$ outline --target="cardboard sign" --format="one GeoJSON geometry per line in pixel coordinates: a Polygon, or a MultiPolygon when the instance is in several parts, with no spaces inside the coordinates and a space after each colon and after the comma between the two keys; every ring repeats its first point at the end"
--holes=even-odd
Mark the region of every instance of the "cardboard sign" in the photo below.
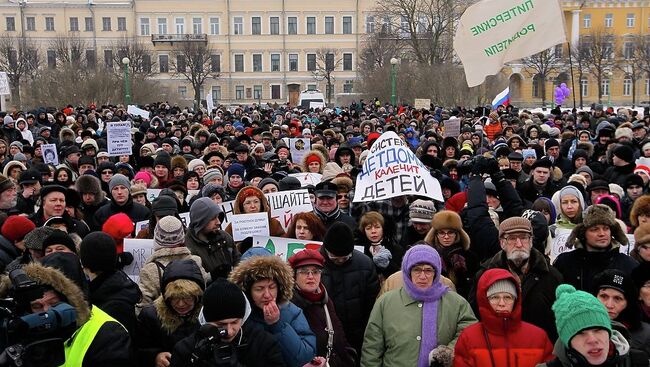
{"type": "Polygon", "coordinates": [[[301,187],[305,187],[309,185],[311,185],[315,186],[322,181],[322,174],[316,173],[295,173],[293,174],[289,174],[290,177],[294,177],[298,179],[301,183],[301,187]]]}
{"type": "Polygon", "coordinates": [[[444,122],[444,137],[450,137],[458,138],[460,134],[461,121],[457,118],[452,118],[444,122]]]}
{"type": "Polygon", "coordinates": [[[414,108],[418,110],[422,109],[426,109],[429,110],[430,108],[431,100],[429,99],[415,99],[414,104],[414,108]]]}
{"type": "MultiPolygon", "coordinates": [[[[264,247],[272,253],[286,261],[293,255],[305,249],[319,250],[322,245],[322,242],[316,241],[295,239],[278,237],[262,236],[253,236],[253,247],[264,247]]],[[[354,246],[354,249],[363,253],[363,246],[354,246]]]]}
{"type": "Polygon", "coordinates": [[[277,219],[285,230],[287,230],[292,219],[295,214],[306,212],[312,212],[313,208],[308,190],[304,189],[287,191],[266,194],[265,196],[268,200],[271,212],[271,217],[277,219]]]}
{"type": "Polygon", "coordinates": [[[300,164],[305,156],[311,149],[311,143],[310,139],[306,138],[290,138],[289,143],[290,151],[293,162],[300,164]]]}
{"type": "Polygon", "coordinates": [[[56,144],[42,144],[41,147],[42,154],[44,161],[44,163],[48,164],[52,164],[55,166],[59,165],[58,153],[57,151],[56,144]]]}
{"type": "Polygon", "coordinates": [[[255,235],[262,236],[270,236],[268,215],[265,211],[261,213],[241,214],[234,215],[231,219],[233,238],[234,241],[241,241],[248,237],[251,237],[255,235]]]}
{"type": "Polygon", "coordinates": [[[132,148],[133,144],[131,138],[131,122],[109,122],[107,125],[107,136],[108,152],[109,156],[132,155],[132,148]]]}
{"type": "Polygon", "coordinates": [[[444,201],[439,181],[430,175],[429,170],[398,136],[395,132],[389,131],[382,134],[374,143],[358,177],[356,183],[354,202],[365,202],[388,199],[394,197],[404,195],[416,195],[428,197],[440,201],[444,201]]]}
{"type": "MultiPolygon", "coordinates": [[[[552,264],[555,261],[556,257],[565,252],[573,251],[576,247],[568,248],[566,246],[566,242],[572,230],[568,229],[556,229],[556,235],[554,239],[552,244],[550,258],[552,264]]],[[[635,239],[633,234],[626,234],[629,244],[626,246],[619,246],[619,252],[624,254],[629,255],[631,250],[634,248],[635,239]]]]}
{"type": "Polygon", "coordinates": [[[153,247],[154,247],[153,239],[138,239],[126,238],[124,241],[124,251],[132,254],[134,259],[132,263],[124,268],[123,270],[136,284],[139,280],[140,271],[146,262],[152,255],[154,251],[153,247]]]}
{"type": "Polygon", "coordinates": [[[138,108],[137,106],[133,105],[128,105],[127,109],[127,113],[133,116],[140,116],[144,121],[144,119],[148,120],[150,116],[150,112],[146,110],[138,108]]]}

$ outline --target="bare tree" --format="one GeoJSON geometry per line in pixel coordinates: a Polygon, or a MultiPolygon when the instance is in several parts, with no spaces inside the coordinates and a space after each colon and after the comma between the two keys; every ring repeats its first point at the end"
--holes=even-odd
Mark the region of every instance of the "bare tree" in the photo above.
{"type": "MultiPolygon", "coordinates": [[[[136,80],[151,77],[156,66],[154,59],[152,50],[147,47],[138,37],[124,37],[112,44],[112,48],[116,51],[113,56],[114,63],[118,65],[122,65],[122,61],[125,56],[129,59],[129,75],[136,80]]],[[[117,74],[122,75],[121,69],[120,67],[117,74]]]]}
{"type": "Polygon", "coordinates": [[[55,54],[57,66],[60,65],[70,65],[82,70],[85,68],[86,60],[86,51],[89,47],[89,45],[86,41],[75,35],[57,35],[52,42],[50,48],[55,54]]]}
{"type": "Polygon", "coordinates": [[[627,46],[622,47],[620,61],[615,67],[624,73],[626,79],[630,79],[632,83],[632,105],[636,106],[637,82],[646,74],[645,67],[647,62],[645,57],[646,55],[648,45],[645,36],[636,35],[628,38],[627,46]]]}
{"type": "Polygon", "coordinates": [[[558,71],[561,66],[562,59],[555,53],[553,49],[548,49],[522,59],[522,64],[529,70],[530,74],[539,78],[540,92],[543,106],[546,106],[546,84],[549,77],[558,71]]]}
{"type": "Polygon", "coordinates": [[[341,64],[343,60],[339,50],[327,48],[321,48],[316,53],[316,63],[315,68],[311,73],[315,80],[320,81],[325,81],[327,88],[327,96],[328,106],[331,102],[333,93],[333,87],[335,80],[333,73],[341,64]]]}
{"type": "Polygon", "coordinates": [[[24,37],[20,37],[16,38],[6,33],[0,36],[0,70],[7,73],[11,91],[11,95],[14,105],[21,107],[21,84],[24,80],[24,77],[28,77],[33,78],[40,66],[41,60],[36,44],[31,39],[24,37]]]}
{"type": "Polygon", "coordinates": [[[366,38],[363,50],[360,56],[361,64],[359,68],[361,72],[372,72],[377,68],[381,68],[385,65],[389,64],[391,58],[398,57],[403,53],[404,47],[404,43],[399,41],[392,33],[386,33],[384,30],[372,33],[366,38]]]}
{"type": "Polygon", "coordinates": [[[189,82],[193,88],[195,105],[197,108],[201,106],[201,89],[207,79],[216,79],[220,75],[212,63],[212,55],[214,51],[211,46],[198,42],[192,42],[188,41],[181,44],[179,48],[174,51],[171,63],[175,71],[175,75],[181,76],[189,82]]]}
{"type": "Polygon", "coordinates": [[[603,88],[603,81],[605,77],[617,67],[618,63],[615,53],[615,36],[601,29],[596,29],[581,39],[579,51],[582,64],[587,72],[596,78],[598,86],[598,102],[602,104],[603,88]]]}

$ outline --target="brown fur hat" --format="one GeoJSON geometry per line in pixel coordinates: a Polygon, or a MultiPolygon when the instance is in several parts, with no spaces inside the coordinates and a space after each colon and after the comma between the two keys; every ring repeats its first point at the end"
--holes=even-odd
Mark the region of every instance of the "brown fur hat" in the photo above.
{"type": "Polygon", "coordinates": [[[279,257],[270,255],[272,256],[255,256],[243,261],[230,272],[229,280],[237,285],[244,291],[251,302],[252,300],[250,292],[252,287],[255,282],[266,279],[273,279],[277,283],[278,291],[276,303],[280,305],[288,302],[292,299],[294,283],[293,271],[289,265],[279,257]]]}
{"type": "Polygon", "coordinates": [[[642,245],[646,245],[650,244],[650,225],[644,224],[637,228],[634,232],[635,243],[630,255],[638,261],[642,262],[639,252],[639,247],[642,245]]]}
{"type": "Polygon", "coordinates": [[[183,156],[179,155],[175,156],[171,159],[171,164],[172,170],[176,168],[181,168],[187,171],[188,162],[187,161],[183,156]]]}
{"type": "Polygon", "coordinates": [[[349,192],[354,188],[352,179],[346,176],[342,175],[338,176],[330,181],[338,186],[338,192],[342,191],[349,192]]]}
{"type": "Polygon", "coordinates": [[[631,223],[633,227],[639,227],[638,216],[642,215],[650,217],[650,195],[642,195],[641,197],[637,198],[634,202],[630,212],[629,218],[631,223]]]}
{"type": "Polygon", "coordinates": [[[459,237],[458,239],[463,249],[468,250],[470,246],[470,239],[467,233],[464,231],[461,218],[456,212],[448,210],[444,210],[434,214],[432,221],[432,228],[425,237],[424,241],[432,245],[436,245],[437,241],[436,232],[440,230],[449,229],[453,229],[459,233],[459,237]]]}
{"type": "Polygon", "coordinates": [[[589,206],[583,214],[583,221],[580,223],[573,229],[566,242],[566,246],[569,248],[584,248],[586,244],[585,232],[589,228],[598,225],[605,225],[610,227],[611,234],[614,240],[618,242],[612,241],[612,246],[615,247],[628,244],[628,240],[626,235],[616,220],[613,210],[607,206],[602,204],[595,204],[590,206],[589,206]]]}

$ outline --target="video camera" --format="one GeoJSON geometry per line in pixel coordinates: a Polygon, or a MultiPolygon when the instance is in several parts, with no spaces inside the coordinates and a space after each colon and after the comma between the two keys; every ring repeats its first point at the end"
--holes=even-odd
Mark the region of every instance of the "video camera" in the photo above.
{"type": "Polygon", "coordinates": [[[208,324],[201,327],[197,332],[197,341],[190,359],[191,366],[238,366],[236,350],[244,346],[246,344],[235,344],[223,341],[223,338],[228,337],[228,331],[223,328],[208,324]]]}
{"type": "Polygon", "coordinates": [[[69,304],[61,302],[44,312],[24,314],[28,309],[30,302],[43,297],[44,289],[26,275],[21,266],[9,271],[9,277],[13,285],[12,292],[13,298],[0,299],[0,351],[0,367],[37,367],[59,366],[65,363],[64,344],[64,338],[60,337],[66,330],[76,330],[76,309],[69,304]]]}

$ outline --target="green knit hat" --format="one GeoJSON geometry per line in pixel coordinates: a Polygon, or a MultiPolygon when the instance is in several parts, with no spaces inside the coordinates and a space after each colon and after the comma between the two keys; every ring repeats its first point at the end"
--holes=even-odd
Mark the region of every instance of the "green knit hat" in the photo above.
{"type": "Polygon", "coordinates": [[[552,307],[555,315],[557,331],[560,339],[564,345],[568,347],[571,339],[577,334],[583,330],[591,328],[597,328],[606,329],[611,336],[611,323],[606,309],[602,303],[592,295],[586,292],[576,290],[572,285],[566,284],[560,284],[556,290],[556,300],[552,307]]]}

